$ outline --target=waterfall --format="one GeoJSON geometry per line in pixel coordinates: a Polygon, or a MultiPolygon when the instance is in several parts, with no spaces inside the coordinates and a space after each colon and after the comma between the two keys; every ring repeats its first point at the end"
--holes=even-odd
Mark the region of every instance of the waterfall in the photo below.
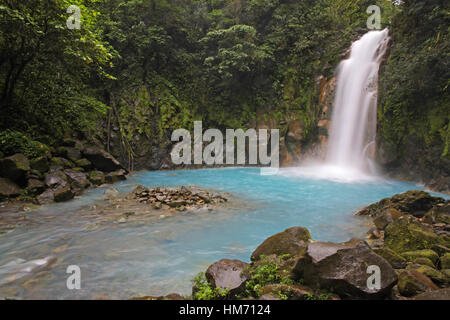
{"type": "Polygon", "coordinates": [[[374,147],[376,138],[377,106],[377,85],[379,65],[386,50],[389,38],[387,29],[379,31],[371,31],[367,33],[359,40],[353,43],[349,58],[341,62],[337,71],[337,84],[326,159],[327,165],[346,170],[365,172],[370,172],[369,146],[374,147]]]}

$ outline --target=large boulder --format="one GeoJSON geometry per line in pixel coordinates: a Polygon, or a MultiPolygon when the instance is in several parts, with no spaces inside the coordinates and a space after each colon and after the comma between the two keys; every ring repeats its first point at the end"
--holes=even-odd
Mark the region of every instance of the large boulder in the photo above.
{"type": "Polygon", "coordinates": [[[387,225],[403,216],[403,213],[402,213],[398,210],[394,208],[387,208],[379,215],[375,218],[374,218],[373,222],[377,229],[382,230],[384,230],[387,225]]]}
{"type": "Polygon", "coordinates": [[[20,194],[21,190],[19,186],[13,182],[7,179],[3,178],[0,177],[0,199],[2,199],[17,196],[20,194]]]}
{"type": "Polygon", "coordinates": [[[413,190],[404,193],[395,195],[391,198],[386,198],[374,204],[367,206],[355,214],[358,215],[368,215],[372,217],[377,217],[383,213],[386,209],[393,208],[405,214],[411,214],[419,218],[424,216],[431,208],[439,203],[443,203],[444,199],[439,197],[435,197],[424,191],[413,190]]]}
{"type": "Polygon", "coordinates": [[[214,263],[206,270],[205,274],[206,278],[213,288],[217,287],[228,290],[231,298],[242,292],[245,288],[246,283],[250,277],[246,271],[249,265],[247,263],[237,260],[222,259],[214,263]]]}
{"type": "Polygon", "coordinates": [[[316,242],[310,243],[305,254],[299,258],[293,270],[295,278],[303,279],[307,285],[317,286],[324,288],[333,288],[333,291],[343,298],[354,299],[379,299],[388,295],[397,281],[397,276],[391,265],[383,258],[374,253],[364,240],[353,239],[344,243],[316,242]],[[380,288],[369,288],[368,284],[368,280],[371,275],[368,271],[368,266],[376,266],[380,268],[380,288]]]}
{"type": "Polygon", "coordinates": [[[448,285],[449,281],[449,280],[445,274],[428,265],[422,265],[412,264],[407,267],[407,270],[414,270],[418,271],[423,274],[429,278],[436,284],[440,287],[444,287],[448,285]]]}
{"type": "Polygon", "coordinates": [[[439,259],[439,255],[437,253],[430,249],[425,249],[421,250],[409,251],[402,253],[402,256],[406,259],[411,262],[418,258],[427,258],[431,260],[434,266],[436,266],[439,259]]]}
{"type": "Polygon", "coordinates": [[[440,203],[435,206],[430,210],[429,210],[423,218],[423,222],[431,224],[439,223],[443,223],[450,224],[450,200],[447,200],[446,203],[440,203]]]}
{"type": "Polygon", "coordinates": [[[101,171],[107,172],[111,172],[123,169],[124,170],[126,169],[110,154],[98,147],[92,146],[86,148],[83,152],[84,157],[91,162],[93,166],[97,169],[101,171]]]}
{"type": "Polygon", "coordinates": [[[36,197],[36,202],[41,205],[48,204],[54,202],[54,193],[52,189],[48,189],[36,197]]]}
{"type": "Polygon", "coordinates": [[[0,159],[0,176],[8,179],[22,186],[26,186],[26,173],[30,170],[30,166],[28,158],[22,154],[16,154],[6,158],[0,159]]]}
{"type": "Polygon", "coordinates": [[[91,185],[91,184],[86,173],[85,173],[70,169],[68,169],[64,171],[64,172],[68,178],[69,181],[72,186],[72,187],[76,193],[78,193],[87,188],[91,185]]]}
{"type": "Polygon", "coordinates": [[[27,189],[34,195],[41,194],[45,189],[46,188],[45,184],[41,181],[36,179],[30,179],[28,180],[27,189]]]}
{"type": "Polygon", "coordinates": [[[431,291],[439,289],[432,281],[432,280],[425,275],[416,270],[412,269],[413,270],[406,270],[400,273],[398,277],[398,287],[400,294],[406,297],[410,297],[424,292],[431,291]]]}
{"type": "Polygon", "coordinates": [[[443,237],[441,238],[430,229],[420,223],[410,216],[404,216],[388,225],[385,229],[384,242],[384,246],[393,250],[400,254],[404,252],[425,249],[429,249],[433,247],[433,245],[440,244],[448,247],[447,241],[443,237]]]}
{"type": "Polygon", "coordinates": [[[373,249],[374,252],[388,261],[394,269],[403,269],[405,268],[407,264],[407,260],[403,257],[391,249],[382,247],[383,248],[377,248],[373,249]]]}
{"type": "Polygon", "coordinates": [[[257,248],[251,255],[251,260],[254,261],[258,260],[262,255],[268,256],[273,254],[278,255],[289,254],[293,256],[300,254],[306,249],[309,240],[311,240],[311,236],[309,232],[306,228],[302,227],[292,227],[280,233],[274,235],[268,238],[260,245],[257,248]]]}

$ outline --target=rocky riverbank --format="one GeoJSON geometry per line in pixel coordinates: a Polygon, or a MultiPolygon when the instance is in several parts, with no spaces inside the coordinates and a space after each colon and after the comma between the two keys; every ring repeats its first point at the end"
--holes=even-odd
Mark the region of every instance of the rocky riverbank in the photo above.
{"type": "Polygon", "coordinates": [[[111,184],[126,179],[127,170],[110,154],[98,146],[77,140],[66,139],[63,146],[49,149],[43,155],[29,160],[25,155],[19,153],[0,159],[0,201],[9,200],[21,200],[32,201],[37,204],[46,204],[54,202],[62,202],[70,200],[88,188],[105,184],[111,184]]]}
{"type": "MultiPolygon", "coordinates": [[[[352,239],[344,243],[321,242],[312,240],[309,231],[303,227],[293,227],[266,239],[253,253],[249,264],[243,261],[224,259],[213,263],[206,271],[194,279],[191,299],[250,299],[273,300],[287,299],[294,300],[387,299],[396,300],[450,300],[450,202],[422,191],[410,191],[380,201],[364,208],[355,214],[372,218],[374,226],[368,233],[367,239],[352,239]],[[370,278],[374,270],[380,270],[379,282],[370,278]]],[[[173,294],[165,297],[144,297],[141,299],[180,299],[179,295],[173,294]]]]}

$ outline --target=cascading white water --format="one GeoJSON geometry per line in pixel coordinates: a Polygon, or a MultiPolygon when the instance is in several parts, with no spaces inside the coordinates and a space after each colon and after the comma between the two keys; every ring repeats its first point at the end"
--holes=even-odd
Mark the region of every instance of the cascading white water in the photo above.
{"type": "Polygon", "coordinates": [[[386,50],[389,39],[388,28],[381,31],[370,31],[359,40],[353,43],[349,58],[341,62],[337,71],[337,85],[325,163],[318,163],[317,159],[305,160],[301,167],[283,169],[279,174],[291,176],[299,176],[316,179],[325,179],[343,182],[368,181],[378,180],[377,176],[369,156],[371,150],[375,150],[375,146],[377,115],[377,85],[379,65],[386,50]]]}
{"type": "Polygon", "coordinates": [[[370,171],[368,153],[369,146],[373,146],[376,138],[377,106],[377,85],[379,65],[386,50],[389,38],[387,29],[380,31],[371,31],[367,33],[359,40],[353,43],[349,59],[342,61],[338,69],[336,93],[334,103],[326,161],[328,165],[347,170],[366,172],[370,171]]]}

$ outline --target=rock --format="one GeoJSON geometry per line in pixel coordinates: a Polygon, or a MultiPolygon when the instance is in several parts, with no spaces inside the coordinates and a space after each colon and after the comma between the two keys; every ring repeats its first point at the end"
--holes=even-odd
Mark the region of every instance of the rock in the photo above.
{"type": "Polygon", "coordinates": [[[111,184],[121,181],[127,180],[126,179],[126,171],[122,169],[120,170],[109,173],[105,176],[105,182],[111,184]]]}
{"type": "Polygon", "coordinates": [[[441,269],[450,269],[450,253],[445,253],[440,259],[440,263],[441,269]]]}
{"type": "Polygon", "coordinates": [[[28,158],[22,154],[16,154],[6,158],[0,159],[0,176],[8,179],[16,183],[21,186],[26,186],[26,173],[30,170],[30,166],[28,158]]]}
{"type": "Polygon", "coordinates": [[[400,294],[406,297],[409,297],[425,292],[439,289],[428,277],[416,270],[405,270],[399,274],[398,279],[398,287],[400,294]]]}
{"type": "Polygon", "coordinates": [[[412,269],[416,270],[430,278],[433,282],[439,286],[443,286],[447,285],[449,281],[448,280],[445,274],[437,270],[433,267],[431,267],[427,265],[411,265],[407,267],[407,270],[412,270],[412,269]]]}
{"type": "Polygon", "coordinates": [[[446,253],[450,253],[450,248],[447,247],[443,245],[436,244],[432,246],[431,249],[436,252],[440,256],[444,255],[446,253]]]}
{"type": "Polygon", "coordinates": [[[246,271],[248,267],[247,263],[237,260],[222,259],[209,266],[205,274],[206,278],[210,284],[214,287],[218,287],[229,290],[230,297],[234,297],[245,289],[245,283],[249,280],[249,276],[246,271]]]}
{"type": "Polygon", "coordinates": [[[314,290],[308,287],[300,285],[291,285],[275,284],[271,284],[263,287],[260,291],[260,296],[262,296],[270,294],[276,296],[280,293],[287,296],[289,300],[305,300],[309,296],[314,295],[314,290]]]}
{"type": "Polygon", "coordinates": [[[411,216],[404,216],[388,225],[385,230],[384,246],[393,250],[399,253],[404,253],[402,252],[431,248],[433,245],[438,244],[446,245],[446,242],[437,235],[418,222],[411,216]]]}
{"type": "Polygon", "coordinates": [[[70,200],[74,198],[75,194],[71,189],[69,184],[65,184],[67,185],[57,187],[54,191],[54,201],[57,202],[62,202],[70,200]]]}
{"type": "Polygon", "coordinates": [[[129,300],[160,300],[158,301],[165,300],[178,300],[178,301],[182,300],[186,300],[186,298],[180,295],[175,293],[172,293],[165,296],[152,296],[134,297],[129,300]]]}
{"type": "Polygon", "coordinates": [[[430,267],[434,268],[435,266],[431,260],[427,258],[423,257],[419,257],[419,258],[414,259],[413,264],[422,265],[430,266],[430,267]]]}
{"type": "Polygon", "coordinates": [[[450,300],[450,288],[442,288],[444,289],[440,289],[419,294],[412,299],[416,300],[450,300]]]}
{"type": "Polygon", "coordinates": [[[80,159],[74,162],[77,167],[80,167],[87,171],[88,170],[92,169],[92,165],[90,161],[86,159],[82,158],[84,159],[80,159]]]}
{"type": "Polygon", "coordinates": [[[88,174],[88,178],[89,180],[92,184],[97,186],[101,185],[105,183],[105,175],[103,172],[99,171],[92,171],[88,174]]]}
{"type": "Polygon", "coordinates": [[[355,214],[358,215],[368,215],[372,217],[376,217],[382,214],[386,209],[393,208],[403,213],[412,215],[420,218],[424,216],[426,212],[439,203],[443,203],[445,199],[438,197],[434,197],[423,191],[414,190],[399,194],[396,195],[391,198],[386,198],[374,204],[367,206],[355,214]]]}
{"type": "Polygon", "coordinates": [[[413,261],[417,258],[427,258],[431,260],[434,266],[436,265],[439,259],[439,257],[437,253],[429,249],[424,249],[422,250],[410,251],[402,253],[401,255],[406,259],[409,261],[413,261]]]}
{"type": "Polygon", "coordinates": [[[407,261],[405,258],[398,254],[394,251],[388,248],[381,248],[373,249],[373,250],[376,254],[382,257],[388,261],[394,269],[403,269],[406,267],[407,261]]]}
{"type": "Polygon", "coordinates": [[[74,166],[74,164],[70,161],[64,158],[60,157],[53,157],[52,159],[51,157],[50,163],[52,166],[56,166],[64,168],[73,168],[74,166]]]}
{"type": "Polygon", "coordinates": [[[48,204],[54,202],[54,192],[50,189],[48,189],[38,196],[36,198],[37,203],[41,205],[48,204]]]}
{"type": "Polygon", "coordinates": [[[28,179],[27,189],[29,190],[35,195],[41,194],[46,188],[45,184],[41,181],[36,179],[30,179],[29,181],[28,179]]]}
{"type": "Polygon", "coordinates": [[[108,188],[104,193],[109,199],[113,199],[119,196],[120,194],[120,193],[116,188],[112,187],[110,188],[108,188]]]}
{"type": "Polygon", "coordinates": [[[61,171],[55,171],[55,172],[48,174],[45,177],[45,183],[48,187],[53,188],[55,188],[61,186],[65,186],[67,183],[67,176],[61,171]]]}
{"type": "Polygon", "coordinates": [[[111,172],[119,170],[125,170],[119,162],[111,155],[105,151],[95,146],[85,148],[83,154],[87,160],[89,160],[96,169],[106,172],[111,172]]]}
{"type": "Polygon", "coordinates": [[[357,239],[353,239],[344,243],[316,242],[310,243],[305,254],[299,258],[293,270],[294,276],[299,279],[304,279],[305,284],[325,288],[333,288],[333,291],[343,298],[358,299],[378,299],[387,296],[397,280],[397,276],[394,270],[388,262],[383,258],[374,253],[364,241],[357,239]],[[380,289],[369,289],[367,282],[370,275],[367,272],[369,266],[379,266],[381,273],[381,278],[380,289]]]}
{"type": "Polygon", "coordinates": [[[39,171],[40,173],[44,173],[49,171],[49,163],[47,158],[43,156],[33,159],[30,162],[30,167],[35,170],[39,171]]]}
{"type": "Polygon", "coordinates": [[[262,255],[268,256],[272,254],[281,255],[285,254],[289,254],[294,256],[301,253],[306,249],[308,241],[311,240],[311,236],[309,232],[306,228],[302,227],[293,227],[286,230],[280,233],[274,235],[268,238],[260,245],[257,248],[251,255],[251,260],[254,261],[258,260],[262,255]]]}
{"type": "Polygon", "coordinates": [[[21,190],[19,186],[13,182],[8,179],[2,178],[0,176],[0,199],[18,196],[21,192],[21,190]]]}
{"type": "Polygon", "coordinates": [[[435,206],[430,210],[429,210],[423,218],[423,222],[431,224],[442,223],[450,224],[450,202],[449,200],[445,202],[447,203],[441,203],[435,206]]]}
{"type": "Polygon", "coordinates": [[[67,176],[75,193],[79,194],[81,191],[89,187],[91,184],[88,179],[86,173],[76,171],[74,170],[68,169],[64,171],[64,172],[67,176]]]}
{"type": "Polygon", "coordinates": [[[185,205],[186,203],[186,201],[184,200],[174,200],[176,201],[171,201],[167,203],[170,207],[175,208],[177,208],[185,205]]]}
{"type": "Polygon", "coordinates": [[[393,208],[388,208],[380,215],[376,217],[373,221],[378,230],[384,230],[387,225],[401,217],[404,214],[399,211],[393,208]]]}
{"type": "Polygon", "coordinates": [[[66,150],[65,154],[67,158],[73,162],[75,162],[81,159],[81,154],[80,150],[71,147],[67,147],[66,150]]]}
{"type": "Polygon", "coordinates": [[[426,188],[428,188],[434,191],[444,193],[450,193],[450,177],[446,176],[448,177],[440,177],[432,180],[428,183],[426,184],[426,188]]]}
{"type": "Polygon", "coordinates": [[[274,301],[281,300],[280,298],[274,295],[270,294],[266,294],[261,296],[260,295],[259,300],[270,301],[274,301]]]}

